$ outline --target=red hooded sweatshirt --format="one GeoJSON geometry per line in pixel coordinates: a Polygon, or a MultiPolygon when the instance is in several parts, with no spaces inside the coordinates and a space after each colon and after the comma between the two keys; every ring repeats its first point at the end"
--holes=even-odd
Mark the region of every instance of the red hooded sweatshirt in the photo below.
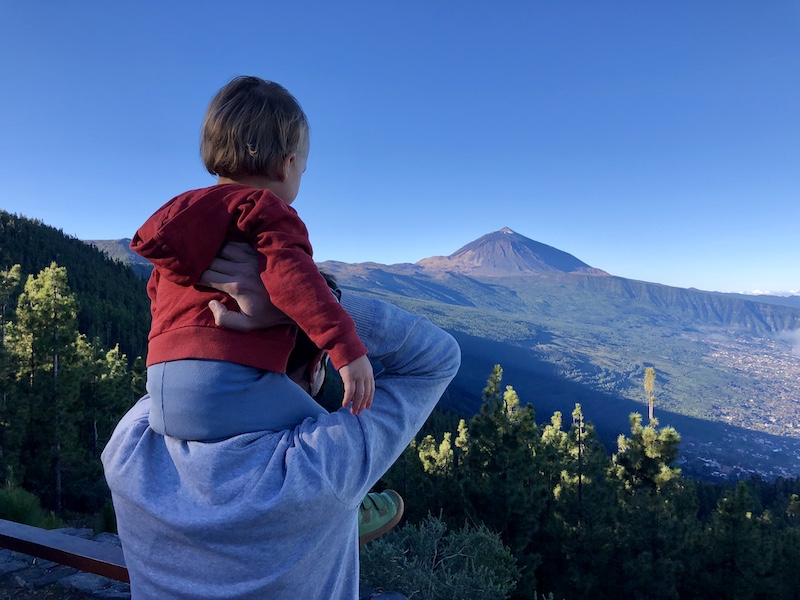
{"type": "Polygon", "coordinates": [[[160,208],[137,232],[131,243],[131,249],[155,265],[148,286],[152,318],[146,366],[168,361],[186,359],[206,359],[226,361],[276,372],[285,372],[288,357],[294,345],[295,326],[279,326],[251,332],[241,332],[217,327],[208,305],[209,300],[217,298],[233,310],[239,309],[229,296],[198,285],[198,281],[226,241],[246,241],[259,252],[261,278],[274,305],[297,323],[316,345],[328,352],[336,370],[366,354],[367,350],[355,331],[355,324],[331,292],[313,260],[306,227],[294,210],[271,192],[236,184],[222,184],[181,194],[160,208]]]}

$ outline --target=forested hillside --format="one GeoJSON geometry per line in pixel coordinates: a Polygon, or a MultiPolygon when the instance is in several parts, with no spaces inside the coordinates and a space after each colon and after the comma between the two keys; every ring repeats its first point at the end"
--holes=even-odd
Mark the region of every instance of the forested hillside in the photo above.
{"type": "MultiPolygon", "coordinates": [[[[645,409],[641,380],[648,366],[657,370],[656,413],[664,423],[681,427],[685,442],[681,455],[692,462],[693,472],[721,478],[730,473],[794,476],[800,471],[800,356],[792,342],[800,329],[800,309],[775,302],[758,302],[758,298],[708,293],[611,276],[536,268],[545,254],[541,252],[536,261],[509,255],[506,246],[483,248],[492,270],[469,261],[459,263],[457,271],[430,268],[426,260],[414,265],[349,264],[329,261],[319,266],[335,275],[342,289],[377,297],[428,317],[454,334],[461,344],[464,366],[455,380],[454,408],[472,413],[479,408],[480,377],[495,363],[502,363],[526,397],[537,397],[537,405],[566,412],[577,401],[592,409],[592,418],[608,446],[627,428],[627,414],[645,409]],[[510,261],[505,273],[501,271],[503,257],[510,261]]],[[[484,237],[508,240],[514,233],[484,237]]],[[[458,252],[447,259],[448,266],[460,256],[458,252]]]]}
{"type": "MultiPolygon", "coordinates": [[[[378,486],[396,488],[405,498],[405,524],[361,549],[363,583],[433,600],[568,599],[797,599],[800,586],[800,482],[794,477],[713,484],[686,478],[678,466],[681,432],[634,414],[611,452],[600,442],[587,406],[576,405],[573,395],[569,411],[546,412],[541,393],[520,396],[515,388],[504,384],[500,365],[489,374],[472,373],[472,379],[490,377],[481,396],[482,383],[469,393],[481,399],[478,413],[436,412],[378,486]]],[[[125,355],[112,336],[137,317],[147,323],[144,282],[133,276],[123,291],[128,271],[91,248],[42,224],[2,213],[0,279],[0,455],[0,518],[6,518],[20,487],[36,495],[46,507],[65,517],[108,514],[110,505],[99,456],[117,420],[144,391],[143,360],[125,355]],[[81,328],[81,303],[94,308],[86,317],[106,316],[81,328]],[[39,264],[26,255],[39,253],[39,264]],[[129,308],[120,300],[130,294],[129,308]]],[[[501,322],[511,338],[529,326],[511,313],[501,322]]],[[[453,407],[468,406],[460,389],[451,387],[443,404],[453,407]]],[[[470,281],[475,298],[499,293],[486,284],[470,281]]],[[[332,407],[339,404],[342,388],[331,385],[332,407]]],[[[504,342],[491,344],[502,363],[504,342]]],[[[445,293],[428,279],[430,293],[445,293]]]]}
{"type": "MultiPolygon", "coordinates": [[[[0,269],[7,269],[16,264],[20,265],[23,285],[27,275],[35,275],[53,263],[67,268],[67,282],[78,303],[77,316],[78,330],[90,340],[98,340],[100,345],[107,348],[119,344],[121,351],[132,359],[138,356],[145,356],[150,315],[145,281],[129,268],[106,257],[101,251],[38,221],[0,211],[0,269]]],[[[10,291],[7,304],[13,307],[22,287],[10,291]]]]}
{"type": "Polygon", "coordinates": [[[144,365],[141,356],[130,362],[117,344],[107,348],[79,331],[77,295],[70,291],[67,269],[53,262],[38,273],[23,279],[19,263],[0,271],[0,302],[4,308],[0,328],[0,477],[9,491],[19,487],[35,494],[45,506],[60,515],[65,512],[93,513],[109,501],[99,457],[115,425],[130,405],[144,393],[144,365]],[[21,287],[15,304],[9,301],[11,291],[21,287]]]}
{"type": "Polygon", "coordinates": [[[681,439],[679,431],[631,414],[628,432],[620,436],[612,453],[607,452],[579,404],[568,414],[535,414],[536,398],[520,398],[513,387],[502,385],[503,370],[497,365],[488,380],[480,413],[468,419],[437,413],[381,482],[401,493],[406,500],[407,525],[364,547],[362,554],[363,581],[369,585],[382,584],[412,597],[443,599],[469,598],[473,600],[608,599],[796,599],[800,590],[800,480],[787,478],[769,482],[758,479],[728,484],[705,483],[685,478],[675,464],[681,439]],[[500,551],[483,527],[498,534],[507,551],[500,551]]]}
{"type": "Polygon", "coordinates": [[[0,479],[10,490],[20,487],[36,494],[47,508],[60,512],[97,512],[109,499],[98,456],[118,419],[144,391],[144,358],[149,327],[149,306],[144,281],[126,267],[106,258],[100,251],[39,222],[0,211],[0,376],[0,479]]]}

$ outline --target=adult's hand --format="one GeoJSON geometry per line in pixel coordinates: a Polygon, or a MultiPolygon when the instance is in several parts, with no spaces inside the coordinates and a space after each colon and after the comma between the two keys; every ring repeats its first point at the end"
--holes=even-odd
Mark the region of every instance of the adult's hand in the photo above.
{"type": "Polygon", "coordinates": [[[231,311],[221,302],[215,300],[209,301],[209,307],[213,314],[216,325],[241,331],[250,331],[294,322],[272,304],[259,276],[259,267],[258,254],[247,243],[231,242],[225,244],[218,255],[201,277],[200,282],[204,285],[225,293],[232,297],[239,304],[240,312],[231,311]]]}

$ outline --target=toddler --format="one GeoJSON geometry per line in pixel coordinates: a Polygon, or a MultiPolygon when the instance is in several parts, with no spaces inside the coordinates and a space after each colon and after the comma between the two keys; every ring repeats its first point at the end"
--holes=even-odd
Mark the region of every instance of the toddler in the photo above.
{"type": "Polygon", "coordinates": [[[326,351],[345,384],[342,405],[357,414],[371,406],[374,389],[372,368],[352,319],[341,307],[315,265],[306,228],[291,205],[297,195],[309,152],[309,128],[306,116],[295,98],[283,86],[254,77],[237,77],[221,89],[211,101],[201,130],[201,155],[208,171],[219,178],[216,185],[183,193],[169,201],[145,222],[131,242],[131,249],[155,264],[148,286],[152,318],[147,361],[147,389],[153,400],[149,423],[156,432],[186,440],[214,440],[248,432],[291,428],[307,417],[326,412],[284,374],[298,325],[319,348],[326,351]],[[197,283],[225,242],[248,242],[259,254],[261,278],[273,304],[292,320],[247,333],[215,326],[213,310],[239,310],[232,298],[197,283]]]}

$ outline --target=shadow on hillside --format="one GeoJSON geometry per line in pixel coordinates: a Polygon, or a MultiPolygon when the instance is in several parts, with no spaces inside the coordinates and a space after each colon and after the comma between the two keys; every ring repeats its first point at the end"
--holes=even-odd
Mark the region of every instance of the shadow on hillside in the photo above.
{"type": "MultiPolygon", "coordinates": [[[[470,415],[478,411],[482,402],[481,394],[494,365],[499,363],[503,369],[503,385],[513,386],[523,403],[533,404],[539,422],[548,422],[554,411],[562,411],[566,428],[569,424],[571,413],[576,403],[581,403],[585,418],[593,424],[601,440],[613,453],[618,435],[629,433],[629,415],[635,411],[647,418],[647,405],[595,390],[588,386],[567,380],[557,374],[553,365],[537,357],[531,350],[451,331],[462,347],[462,367],[449,389],[447,404],[460,413],[470,415]]],[[[800,475],[800,439],[777,436],[662,410],[655,409],[660,426],[673,426],[682,436],[680,465],[687,475],[716,480],[754,475],[796,477],[800,475]]]]}

